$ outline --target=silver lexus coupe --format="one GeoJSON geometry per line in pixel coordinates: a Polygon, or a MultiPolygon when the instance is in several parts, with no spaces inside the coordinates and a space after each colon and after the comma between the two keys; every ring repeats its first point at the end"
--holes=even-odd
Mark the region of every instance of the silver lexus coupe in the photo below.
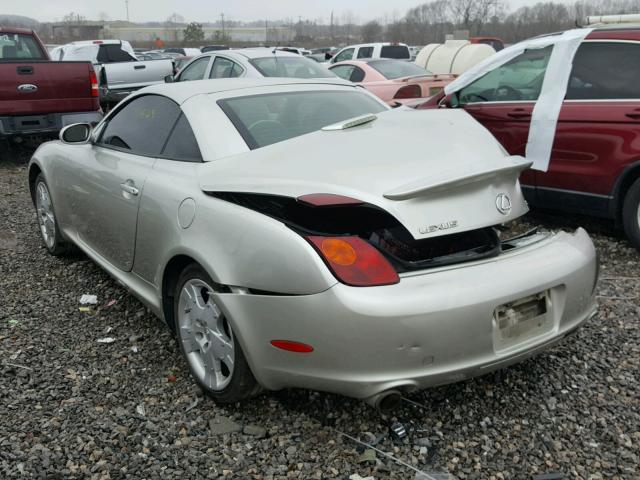
{"type": "Polygon", "coordinates": [[[365,90],[339,80],[223,79],[160,85],[142,89],[119,104],[96,126],[77,124],[64,128],[59,140],[43,144],[34,154],[27,173],[44,244],[53,256],[78,247],[141,300],[174,331],[193,378],[204,391],[220,402],[237,402],[260,391],[296,387],[330,391],[366,400],[379,408],[397,401],[402,392],[463,380],[523,360],[567,336],[595,313],[596,253],[587,233],[529,233],[508,238],[499,229],[528,211],[517,178],[530,164],[522,157],[509,157],[489,132],[461,110],[392,110],[365,90]]]}

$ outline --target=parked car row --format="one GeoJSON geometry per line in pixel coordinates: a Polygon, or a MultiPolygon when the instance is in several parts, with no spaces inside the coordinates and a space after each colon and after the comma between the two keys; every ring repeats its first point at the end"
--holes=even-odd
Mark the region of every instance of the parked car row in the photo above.
{"type": "Polygon", "coordinates": [[[599,258],[586,231],[509,233],[509,225],[535,206],[552,207],[619,217],[632,243],[640,249],[640,110],[637,80],[640,28],[620,27],[589,30],[576,55],[562,64],[550,61],[558,35],[545,37],[545,48],[505,48],[495,66],[491,58],[477,67],[478,76],[454,90],[453,76],[434,76],[408,61],[411,53],[406,45],[374,44],[346,47],[326,67],[300,54],[272,48],[214,51],[198,55],[167,81],[132,92],[96,125],[85,122],[64,127],[59,141],[43,144],[34,154],[27,170],[43,243],[52,255],[62,255],[75,245],[147,304],[173,331],[195,382],[220,403],[243,400],[261,391],[295,387],[325,390],[363,399],[380,408],[394,404],[403,392],[458,381],[518,362],[565,338],[595,314],[599,258]],[[571,69],[548,172],[532,171],[526,153],[531,118],[551,67],[571,69]],[[432,95],[417,108],[390,107],[432,95]]]}

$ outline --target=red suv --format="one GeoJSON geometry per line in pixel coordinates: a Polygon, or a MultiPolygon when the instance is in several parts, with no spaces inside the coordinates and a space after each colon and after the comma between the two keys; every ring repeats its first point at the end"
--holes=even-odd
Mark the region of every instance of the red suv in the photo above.
{"type": "MultiPolygon", "coordinates": [[[[521,182],[526,198],[532,206],[615,219],[618,225],[622,225],[632,244],[640,250],[640,28],[619,27],[598,28],[587,36],[576,53],[565,99],[560,114],[548,173],[531,170],[522,173],[521,182]]],[[[552,47],[527,51],[504,65],[495,69],[456,93],[446,97],[441,93],[418,108],[448,107],[464,109],[493,133],[510,154],[524,155],[532,111],[539,94],[552,47]]]]}

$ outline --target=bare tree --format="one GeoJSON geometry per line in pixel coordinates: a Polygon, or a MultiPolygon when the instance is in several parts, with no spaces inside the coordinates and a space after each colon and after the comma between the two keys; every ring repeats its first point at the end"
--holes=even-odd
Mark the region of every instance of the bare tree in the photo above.
{"type": "Polygon", "coordinates": [[[72,23],[74,24],[83,23],[86,21],[86,17],[74,12],[70,12],[69,14],[65,15],[61,20],[65,23],[72,23]]]}
{"type": "Polygon", "coordinates": [[[380,23],[374,20],[369,22],[362,26],[361,33],[362,41],[366,43],[382,41],[383,37],[384,29],[380,23]]]}
{"type": "Polygon", "coordinates": [[[490,20],[491,18],[504,12],[505,6],[502,0],[451,0],[448,5],[452,20],[456,24],[476,34],[482,32],[482,26],[490,20]]]}

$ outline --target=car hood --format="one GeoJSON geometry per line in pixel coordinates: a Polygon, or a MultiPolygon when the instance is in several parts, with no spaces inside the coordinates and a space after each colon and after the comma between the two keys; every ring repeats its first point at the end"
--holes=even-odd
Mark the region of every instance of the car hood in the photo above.
{"type": "Polygon", "coordinates": [[[402,108],[378,114],[375,121],[342,130],[319,131],[251,151],[207,163],[202,166],[200,185],[204,192],[244,192],[295,197],[315,193],[327,193],[347,196],[378,206],[393,215],[417,239],[470,230],[502,223],[521,216],[528,210],[518,182],[519,173],[531,164],[523,158],[516,156],[510,157],[487,130],[462,110],[417,110],[402,108]]]}

